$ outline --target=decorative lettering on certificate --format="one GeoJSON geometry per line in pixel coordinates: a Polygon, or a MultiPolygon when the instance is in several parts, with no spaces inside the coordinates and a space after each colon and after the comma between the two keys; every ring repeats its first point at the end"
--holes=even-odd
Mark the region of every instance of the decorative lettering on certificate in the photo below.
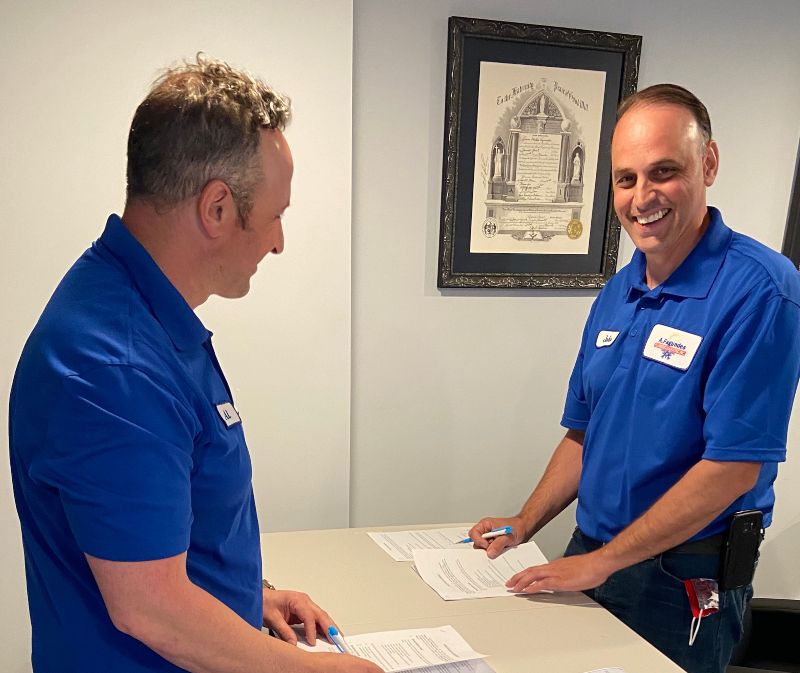
{"type": "Polygon", "coordinates": [[[481,61],[480,70],[475,156],[479,157],[474,170],[470,253],[562,254],[587,254],[593,208],[606,72],[481,61]]]}

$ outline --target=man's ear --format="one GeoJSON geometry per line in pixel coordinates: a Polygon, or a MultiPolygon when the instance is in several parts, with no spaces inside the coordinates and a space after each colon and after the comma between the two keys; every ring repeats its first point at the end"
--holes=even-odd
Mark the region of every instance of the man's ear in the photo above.
{"type": "Polygon", "coordinates": [[[201,229],[206,236],[212,239],[220,238],[233,223],[234,227],[237,219],[237,209],[231,190],[223,180],[213,179],[204,186],[198,198],[198,216],[201,229]]]}
{"type": "Polygon", "coordinates": [[[703,174],[705,186],[708,187],[712,186],[716,178],[719,166],[719,150],[716,142],[712,140],[707,144],[703,160],[703,174]]]}

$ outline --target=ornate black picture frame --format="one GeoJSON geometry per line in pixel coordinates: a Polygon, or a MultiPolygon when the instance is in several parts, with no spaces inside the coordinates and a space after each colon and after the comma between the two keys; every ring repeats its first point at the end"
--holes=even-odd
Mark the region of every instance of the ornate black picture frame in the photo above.
{"type": "Polygon", "coordinates": [[[601,288],[615,271],[621,227],[612,207],[610,172],[610,145],[618,102],[636,90],[642,36],[457,17],[450,17],[448,51],[438,288],[601,288]]]}
{"type": "Polygon", "coordinates": [[[796,267],[800,270],[800,148],[798,148],[798,154],[792,188],[787,217],[787,221],[782,250],[783,254],[790,258],[796,267]]]}

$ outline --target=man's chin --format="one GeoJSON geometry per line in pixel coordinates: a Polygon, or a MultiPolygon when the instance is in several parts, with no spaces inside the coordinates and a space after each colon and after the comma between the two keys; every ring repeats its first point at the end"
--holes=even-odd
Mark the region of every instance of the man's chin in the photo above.
{"type": "Polygon", "coordinates": [[[244,286],[236,288],[227,288],[213,293],[218,296],[227,299],[237,299],[245,297],[250,292],[250,283],[249,280],[244,286]]]}

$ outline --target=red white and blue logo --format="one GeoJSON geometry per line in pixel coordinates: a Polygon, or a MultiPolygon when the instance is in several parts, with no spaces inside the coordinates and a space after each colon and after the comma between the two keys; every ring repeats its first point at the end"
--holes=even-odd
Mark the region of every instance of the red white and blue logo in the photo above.
{"type": "Polygon", "coordinates": [[[702,336],[657,323],[653,328],[648,338],[643,351],[643,356],[649,359],[664,363],[671,367],[681,370],[686,370],[691,363],[702,341],[702,336]]]}
{"type": "Polygon", "coordinates": [[[681,342],[666,338],[661,338],[653,345],[657,348],[661,350],[661,359],[669,360],[674,355],[685,356],[687,352],[685,344],[681,343],[681,342]]]}

